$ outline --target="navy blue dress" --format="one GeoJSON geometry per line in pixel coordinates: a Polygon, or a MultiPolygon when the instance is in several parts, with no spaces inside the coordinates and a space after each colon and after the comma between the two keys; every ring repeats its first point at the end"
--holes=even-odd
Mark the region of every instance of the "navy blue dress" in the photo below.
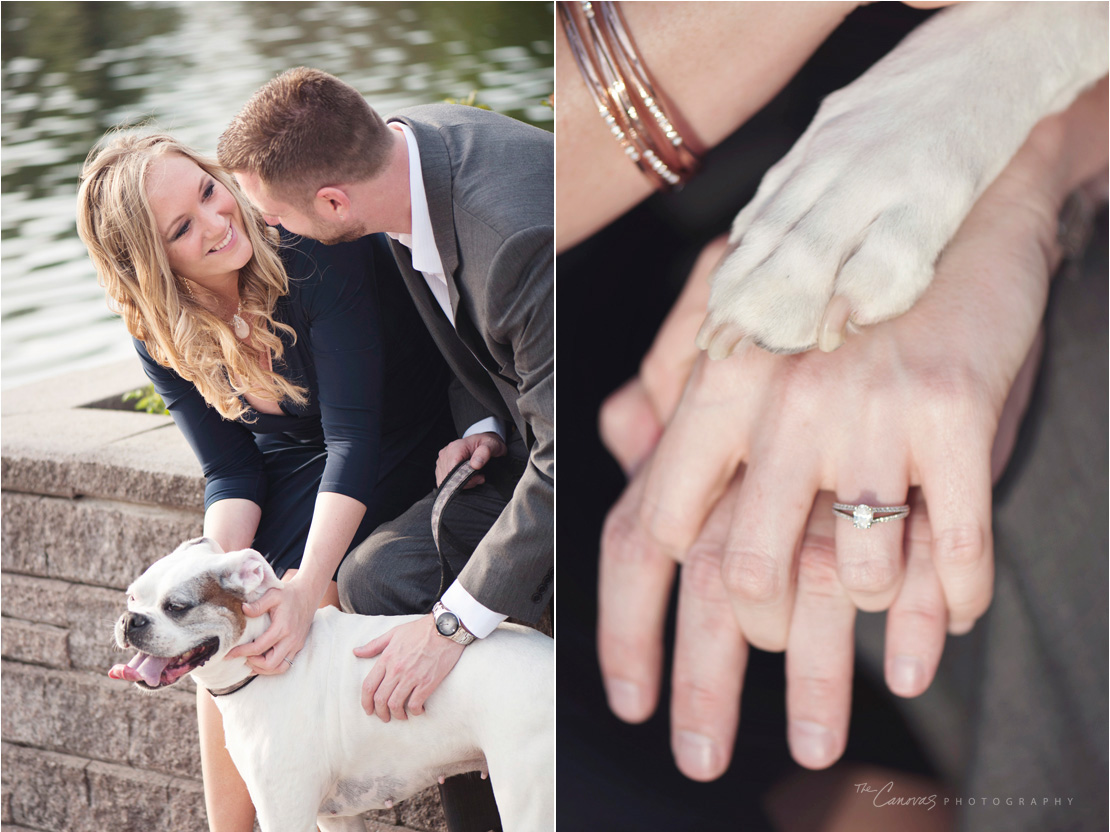
{"type": "Polygon", "coordinates": [[[399,515],[433,488],[436,453],[455,436],[446,399],[449,373],[416,310],[398,272],[390,249],[380,234],[332,247],[283,233],[281,253],[289,278],[289,293],[278,301],[273,317],[294,329],[296,340],[282,332],[285,353],[273,369],[308,390],[307,402],[300,408],[284,400],[280,416],[249,411],[246,419],[229,421],[208,405],[193,384],[151,359],[142,342],[134,341],[145,370],[196,454],[206,478],[205,509],[221,499],[249,499],[263,508],[254,544],[280,575],[300,564],[318,492],[339,492],[368,506],[350,549],[366,538],[376,526],[399,515]]]}

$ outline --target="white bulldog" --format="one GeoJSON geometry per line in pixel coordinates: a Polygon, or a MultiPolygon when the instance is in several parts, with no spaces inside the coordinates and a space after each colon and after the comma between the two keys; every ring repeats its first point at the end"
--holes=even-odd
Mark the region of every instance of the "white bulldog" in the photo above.
{"type": "Polygon", "coordinates": [[[318,610],[305,645],[286,674],[254,677],[245,660],[224,658],[233,647],[253,640],[268,628],[269,616],[246,618],[241,606],[281,583],[263,557],[252,549],[224,554],[211,539],[190,540],[152,566],[129,587],[128,610],[115,625],[117,644],[141,650],[128,664],[113,667],[109,675],[151,690],[171,685],[187,674],[212,693],[223,716],[227,747],[252,796],[263,832],[363,831],[358,813],[389,807],[447,776],[475,770],[488,771],[506,832],[537,832],[554,829],[554,641],[535,630],[507,625],[467,647],[455,668],[430,698],[424,715],[386,723],[362,711],[360,687],[374,659],[357,659],[351,651],[414,616],[355,616],[330,608],[318,610]]]}
{"type": "Polygon", "coordinates": [[[1067,108],[1082,91],[1108,73],[1107,2],[967,2],[940,10],[852,84],[826,97],[803,137],[764,177],[753,200],[735,217],[729,249],[713,277],[709,311],[696,343],[713,358],[726,357],[745,341],[782,353],[839,347],[846,326],[875,324],[907,311],[931,282],[936,261],[980,195],[1010,161],[1040,118],[1067,108]]]}

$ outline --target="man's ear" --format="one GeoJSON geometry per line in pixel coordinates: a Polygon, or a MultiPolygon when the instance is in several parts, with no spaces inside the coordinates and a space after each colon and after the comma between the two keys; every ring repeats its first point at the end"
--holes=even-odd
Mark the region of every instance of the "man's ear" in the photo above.
{"type": "Polygon", "coordinates": [[[334,186],[324,186],[317,191],[314,206],[317,213],[326,220],[331,219],[346,220],[350,213],[351,207],[350,197],[344,189],[334,186]]]}
{"type": "Polygon", "coordinates": [[[237,560],[231,562],[229,570],[221,576],[221,586],[239,595],[249,600],[261,588],[278,582],[272,568],[261,554],[251,548],[235,553],[237,560]]]}

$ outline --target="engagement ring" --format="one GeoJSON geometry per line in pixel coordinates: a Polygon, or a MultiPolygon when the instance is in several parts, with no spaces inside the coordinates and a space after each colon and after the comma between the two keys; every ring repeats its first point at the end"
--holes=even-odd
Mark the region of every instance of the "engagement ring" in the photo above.
{"type": "Polygon", "coordinates": [[[872,507],[866,504],[857,504],[834,503],[832,510],[836,516],[845,519],[852,520],[855,528],[864,529],[870,528],[873,523],[879,523],[902,519],[908,516],[910,509],[910,505],[872,507]]]}

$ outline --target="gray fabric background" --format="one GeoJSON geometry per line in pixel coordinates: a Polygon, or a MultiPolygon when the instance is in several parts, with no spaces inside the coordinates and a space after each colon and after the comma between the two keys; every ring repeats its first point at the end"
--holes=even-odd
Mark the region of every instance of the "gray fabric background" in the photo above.
{"type": "MultiPolygon", "coordinates": [[[[1106,213],[1102,214],[1082,268],[1056,277],[1046,317],[1046,348],[1032,402],[1011,461],[995,491],[994,524],[996,583],[991,609],[968,636],[948,639],[938,679],[923,697],[903,702],[904,712],[950,781],[959,784],[961,830],[1106,830],[1108,790],[1107,662],[1108,648],[1108,386],[1106,213]]],[[[883,616],[859,616],[859,655],[877,673],[881,673],[883,616]]]]}

